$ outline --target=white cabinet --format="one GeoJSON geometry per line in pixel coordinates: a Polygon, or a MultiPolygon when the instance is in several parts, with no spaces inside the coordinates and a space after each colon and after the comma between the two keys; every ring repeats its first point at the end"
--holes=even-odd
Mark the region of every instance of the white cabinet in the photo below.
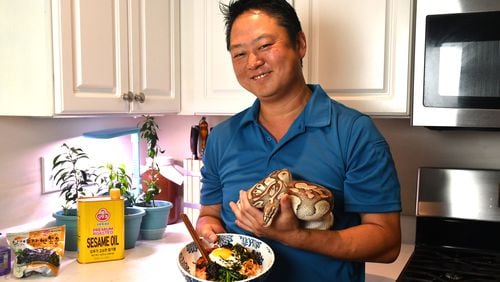
{"type": "MultiPolygon", "coordinates": [[[[408,116],[409,112],[409,74],[411,27],[411,0],[297,0],[289,2],[294,4],[306,34],[308,43],[308,51],[304,60],[304,73],[308,82],[321,84],[331,97],[347,105],[369,114],[391,116],[408,116]]],[[[218,1],[204,0],[183,0],[181,4],[182,22],[182,113],[191,114],[231,114],[250,106],[255,98],[239,85],[233,72],[230,58],[225,45],[225,32],[223,18],[219,10],[218,1]]]]}
{"type": "MultiPolygon", "coordinates": [[[[44,1],[42,5],[32,5],[31,1],[21,4],[14,0],[7,0],[2,2],[14,15],[7,15],[13,23],[12,29],[15,34],[20,31],[15,25],[31,21],[30,14],[37,15],[33,20],[37,22],[25,29],[23,35],[17,35],[12,41],[12,46],[4,52],[23,57],[16,49],[26,44],[36,49],[37,57],[23,61],[17,70],[16,81],[9,82],[8,90],[17,98],[8,98],[15,101],[31,99],[44,100],[39,104],[22,108],[18,106],[12,110],[12,115],[80,115],[161,113],[178,112],[180,108],[179,47],[179,0],[94,0],[76,1],[60,0],[44,1]],[[43,89],[27,88],[23,83],[30,85],[33,79],[38,86],[47,80],[51,81],[53,76],[52,86],[43,85],[43,89]],[[33,114],[31,108],[44,107],[40,114],[33,114]],[[31,66],[43,66],[39,69],[32,70],[31,66]],[[42,31],[43,36],[37,32],[42,31]]],[[[2,103],[0,114],[7,114],[2,103]]],[[[4,93],[0,93],[0,97],[3,101],[4,93]]]]}
{"type": "Polygon", "coordinates": [[[51,39],[50,1],[12,0],[0,0],[0,115],[15,115],[50,116],[53,112],[52,106],[54,97],[53,90],[52,44],[51,39]]]}
{"type": "Polygon", "coordinates": [[[331,97],[347,105],[369,114],[376,115],[409,116],[409,81],[412,4],[410,0],[302,0],[294,2],[307,37],[308,45],[308,52],[304,61],[304,72],[308,82],[321,84],[331,97]]]}
{"type": "MultiPolygon", "coordinates": [[[[225,31],[223,17],[219,10],[219,1],[207,0],[181,0],[181,30],[182,38],[181,55],[182,105],[181,114],[204,114],[229,115],[240,111],[252,105],[255,97],[239,85],[233,71],[230,55],[226,48],[225,31]]],[[[228,0],[221,1],[227,4],[228,0]]]]}
{"type": "Polygon", "coordinates": [[[95,0],[75,1],[59,0],[53,2],[54,49],[56,50],[54,57],[56,73],[55,87],[64,95],[56,96],[55,105],[56,112],[64,114],[81,113],[154,113],[177,112],[180,107],[180,99],[178,87],[178,59],[179,49],[175,47],[179,41],[177,29],[178,1],[152,0],[95,0]]]}

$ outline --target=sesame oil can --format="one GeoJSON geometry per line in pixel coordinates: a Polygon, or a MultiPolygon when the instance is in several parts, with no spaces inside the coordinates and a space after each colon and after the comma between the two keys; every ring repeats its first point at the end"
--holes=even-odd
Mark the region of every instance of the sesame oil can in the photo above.
{"type": "Polygon", "coordinates": [[[78,200],[77,217],[78,248],[77,261],[80,263],[88,263],[113,260],[123,259],[125,254],[124,223],[124,200],[120,197],[118,191],[118,195],[111,193],[109,197],[94,197],[82,198],[78,200]]]}

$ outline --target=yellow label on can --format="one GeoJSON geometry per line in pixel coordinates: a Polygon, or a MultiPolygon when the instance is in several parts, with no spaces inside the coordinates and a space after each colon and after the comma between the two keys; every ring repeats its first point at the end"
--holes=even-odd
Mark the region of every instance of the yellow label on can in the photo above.
{"type": "Polygon", "coordinates": [[[77,260],[81,263],[87,263],[123,259],[125,254],[124,223],[124,199],[112,199],[109,197],[91,197],[89,198],[82,198],[78,200],[78,206],[77,211],[78,219],[77,223],[78,243],[78,253],[77,260]]]}

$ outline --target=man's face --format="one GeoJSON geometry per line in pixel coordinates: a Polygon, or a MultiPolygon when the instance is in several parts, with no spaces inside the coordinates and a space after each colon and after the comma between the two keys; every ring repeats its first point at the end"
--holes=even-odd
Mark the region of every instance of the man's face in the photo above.
{"type": "Polygon", "coordinates": [[[294,87],[304,82],[301,65],[301,59],[305,56],[306,47],[304,34],[300,32],[298,42],[290,42],[286,29],[278,24],[274,18],[260,11],[255,10],[251,10],[242,14],[234,21],[230,37],[230,52],[235,73],[238,80],[241,85],[260,99],[271,99],[281,97],[293,91],[294,87]]]}

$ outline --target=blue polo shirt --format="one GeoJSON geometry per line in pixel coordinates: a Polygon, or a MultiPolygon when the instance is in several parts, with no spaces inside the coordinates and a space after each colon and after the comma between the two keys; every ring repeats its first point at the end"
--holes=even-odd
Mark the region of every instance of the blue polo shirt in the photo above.
{"type": "MultiPolygon", "coordinates": [[[[257,122],[260,105],[258,100],[249,108],[222,122],[213,129],[208,137],[205,155],[203,159],[201,201],[202,205],[222,204],[221,217],[228,232],[248,234],[235,224],[235,217],[229,206],[229,202],[238,200],[240,190],[247,190],[274,170],[288,168],[291,172],[294,179],[302,179],[319,184],[330,189],[334,196],[334,229],[338,230],[361,224],[358,213],[376,213],[401,211],[399,182],[388,144],[368,116],[332,100],[319,85],[309,85],[312,91],[312,95],[302,113],[297,117],[284,137],[278,142],[257,122]]],[[[276,260],[268,281],[364,281],[364,263],[337,260],[333,258],[289,247],[275,241],[264,239],[275,250],[276,260]]]]}

